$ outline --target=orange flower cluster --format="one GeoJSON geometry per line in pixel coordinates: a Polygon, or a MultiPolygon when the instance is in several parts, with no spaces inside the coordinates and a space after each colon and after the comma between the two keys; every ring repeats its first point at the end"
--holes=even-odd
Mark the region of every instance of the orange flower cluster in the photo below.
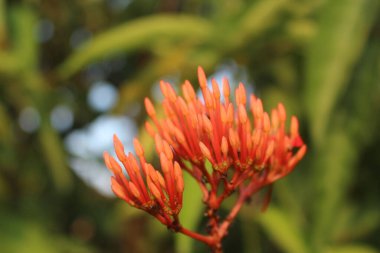
{"type": "Polygon", "coordinates": [[[195,178],[203,191],[203,200],[209,208],[215,238],[220,241],[230,223],[245,200],[257,191],[290,173],[307,151],[298,131],[298,119],[292,115],[290,122],[290,134],[285,131],[286,111],[281,103],[269,114],[263,110],[262,101],[252,94],[248,100],[244,85],[240,83],[235,91],[234,104],[230,97],[230,87],[227,79],[223,79],[223,89],[221,93],[217,81],[212,80],[212,89],[208,88],[204,70],[198,67],[198,77],[203,99],[198,98],[190,82],[186,81],[182,86],[183,97],[178,95],[169,83],[161,81],[160,87],[164,97],[162,104],[165,116],[160,117],[149,98],[144,99],[146,110],[153,123],[148,121],[145,125],[148,132],[155,141],[156,150],[160,158],[161,172],[145,161],[143,149],[137,139],[133,141],[140,165],[131,153],[125,155],[123,146],[118,138],[114,137],[115,150],[128,175],[124,174],[118,162],[108,154],[104,154],[105,163],[114,175],[112,179],[112,189],[117,196],[131,205],[144,210],[153,215],[164,224],[172,228],[177,224],[174,229],[210,244],[213,239],[190,232],[179,226],[178,214],[182,206],[182,196],[184,188],[182,170],[186,171],[195,178]],[[225,198],[238,189],[239,202],[233,209],[229,217],[222,225],[218,224],[215,212],[225,198]],[[208,160],[211,168],[207,166],[206,160],[208,160]]]}
{"type": "Polygon", "coordinates": [[[126,170],[128,177],[125,176],[119,163],[105,151],[104,158],[106,166],[110,169],[114,176],[111,179],[112,189],[116,196],[122,199],[132,206],[136,207],[145,211],[154,216],[165,225],[169,226],[175,221],[182,206],[182,200],[184,185],[182,171],[178,163],[173,160],[173,154],[171,149],[167,143],[163,141],[164,148],[160,155],[161,168],[163,176],[159,171],[155,170],[151,164],[145,162],[144,151],[138,140],[134,138],[134,145],[136,153],[140,161],[140,166],[136,158],[130,153],[126,155],[121,141],[114,134],[114,146],[118,159],[123,165],[126,170]]]}
{"type": "Polygon", "coordinates": [[[241,186],[243,182],[250,178],[254,181],[250,186],[253,192],[288,174],[305,154],[306,148],[298,132],[298,121],[296,117],[291,118],[290,134],[288,136],[285,131],[286,113],[284,106],[280,103],[277,108],[273,109],[270,116],[263,109],[262,101],[250,94],[249,106],[253,120],[250,120],[247,111],[247,96],[244,86],[240,83],[235,92],[236,106],[230,101],[230,87],[227,79],[223,79],[223,89],[221,94],[217,81],[212,80],[212,89],[208,88],[205,74],[202,68],[198,68],[198,77],[204,101],[197,97],[192,85],[187,81],[182,85],[183,97],[178,96],[170,84],[163,81],[159,85],[164,96],[163,105],[165,117],[159,119],[151,102],[147,97],[145,101],[145,107],[156,128],[155,130],[150,123],[146,122],[146,129],[155,140],[163,139],[172,147],[177,160],[188,160],[193,164],[192,169],[188,169],[191,174],[199,179],[207,182],[216,189],[218,184],[224,180],[228,193],[241,186]],[[211,175],[204,166],[205,158],[212,164],[213,171],[211,175]],[[226,175],[230,170],[233,174],[232,179],[226,182],[226,175]],[[300,148],[294,155],[294,148],[300,148]]]}

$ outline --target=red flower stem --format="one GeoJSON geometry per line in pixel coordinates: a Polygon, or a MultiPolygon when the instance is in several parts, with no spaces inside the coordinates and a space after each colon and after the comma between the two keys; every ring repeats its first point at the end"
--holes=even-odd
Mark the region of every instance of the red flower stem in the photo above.
{"type": "Polygon", "coordinates": [[[219,237],[222,238],[225,236],[229,226],[231,225],[232,221],[233,221],[240,210],[246,199],[250,196],[249,192],[244,189],[243,189],[240,194],[238,199],[234,206],[231,210],[227,217],[225,219],[220,226],[218,230],[219,237]]]}
{"type": "Polygon", "coordinates": [[[194,239],[202,242],[210,246],[214,245],[215,243],[215,241],[213,237],[200,234],[187,229],[183,227],[180,227],[178,231],[179,232],[190,237],[194,239]]]}
{"type": "Polygon", "coordinates": [[[230,196],[232,192],[233,192],[237,185],[235,182],[242,174],[243,173],[237,172],[236,172],[233,178],[229,183],[228,180],[224,179],[224,190],[222,194],[218,197],[217,198],[217,206],[219,207],[224,200],[225,199],[230,196]]]}
{"type": "Polygon", "coordinates": [[[212,253],[222,253],[222,246],[221,241],[223,237],[219,235],[219,217],[216,209],[209,207],[209,208],[206,213],[206,214],[208,218],[208,227],[210,228],[209,233],[211,238],[213,238],[213,243],[209,245],[210,248],[212,253]]]}

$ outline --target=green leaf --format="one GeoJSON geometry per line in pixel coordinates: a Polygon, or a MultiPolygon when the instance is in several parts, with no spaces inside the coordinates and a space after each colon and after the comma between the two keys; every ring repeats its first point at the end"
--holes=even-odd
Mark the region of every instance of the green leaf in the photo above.
{"type": "Polygon", "coordinates": [[[273,198],[278,199],[278,202],[281,207],[284,207],[284,211],[286,211],[288,215],[291,222],[300,226],[305,219],[305,214],[303,209],[303,205],[302,198],[303,191],[296,190],[303,186],[294,187],[291,182],[289,177],[284,179],[279,181],[274,184],[274,194],[273,198]]]}
{"type": "Polygon", "coordinates": [[[11,116],[8,112],[4,104],[0,101],[0,163],[4,171],[13,169],[15,168],[16,154],[15,148],[16,144],[15,139],[15,133],[11,116]]]}
{"type": "Polygon", "coordinates": [[[4,14],[5,10],[5,3],[0,0],[0,69],[0,73],[9,76],[19,74],[22,68],[28,70],[37,68],[38,64],[38,48],[35,31],[37,18],[34,12],[30,8],[19,6],[9,8],[9,28],[10,26],[9,39],[7,34],[5,21],[8,16],[4,14]],[[12,47],[5,47],[7,43],[6,39],[12,40],[12,47]],[[1,51],[3,47],[9,51],[1,51]]]}
{"type": "Polygon", "coordinates": [[[302,233],[296,225],[291,223],[291,220],[286,213],[277,208],[272,205],[265,213],[261,215],[258,221],[263,227],[264,229],[270,236],[285,252],[294,253],[304,253],[309,252],[307,245],[305,244],[305,240],[302,236],[302,233]]]}
{"type": "Polygon", "coordinates": [[[376,39],[371,39],[368,43],[365,51],[356,69],[352,82],[353,83],[350,94],[346,97],[347,101],[350,101],[350,106],[345,108],[346,113],[351,122],[348,124],[350,131],[355,138],[357,146],[362,147],[374,140],[378,132],[378,121],[374,120],[374,112],[379,111],[380,107],[379,101],[380,89],[379,91],[380,69],[380,40],[376,39]],[[366,128],[366,132],[362,130],[366,128]]]}
{"type": "Polygon", "coordinates": [[[127,80],[121,85],[119,92],[120,98],[115,110],[119,112],[123,112],[128,104],[132,103],[135,101],[143,101],[143,98],[148,95],[151,89],[151,86],[155,84],[158,79],[171,73],[175,73],[177,70],[177,68],[181,68],[188,60],[185,58],[186,54],[187,48],[177,47],[177,49],[173,49],[164,56],[158,57],[152,60],[142,69],[137,71],[134,75],[134,77],[127,80]]]}
{"type": "Polygon", "coordinates": [[[5,8],[6,10],[6,5],[5,0],[0,0],[0,50],[5,43],[7,35],[6,26],[6,17],[5,12],[6,14],[5,8]]]}
{"type": "Polygon", "coordinates": [[[9,212],[0,211],[0,228],[1,226],[0,235],[1,241],[0,248],[0,252],[15,253],[28,251],[28,252],[51,253],[82,253],[97,252],[82,243],[82,242],[67,238],[63,236],[57,235],[48,230],[43,224],[43,222],[30,219],[26,219],[9,212]]]}
{"type": "Polygon", "coordinates": [[[313,207],[314,223],[312,227],[312,239],[314,248],[318,251],[324,248],[331,239],[333,232],[332,227],[337,218],[343,211],[344,197],[348,189],[349,184],[353,177],[354,173],[353,169],[357,161],[357,154],[353,143],[350,137],[344,128],[344,123],[340,122],[328,135],[328,140],[323,147],[323,151],[318,154],[317,161],[314,162],[313,167],[316,194],[314,193],[316,197],[313,200],[313,207]]]}
{"type": "MultiPolygon", "coordinates": [[[[206,69],[211,68],[218,62],[220,55],[215,51],[211,49],[205,49],[199,50],[199,48],[195,48],[191,45],[186,44],[181,46],[177,45],[170,50],[163,47],[160,49],[164,55],[154,58],[147,63],[145,67],[137,71],[132,78],[125,80],[121,86],[119,92],[120,97],[115,109],[115,112],[121,113],[124,112],[126,107],[135,101],[142,101],[144,96],[147,96],[151,90],[151,86],[155,84],[160,78],[174,73],[178,74],[178,70],[182,70],[180,75],[185,76],[190,80],[195,79],[190,76],[196,77],[196,71],[197,66],[202,66],[206,69]]],[[[173,83],[173,85],[178,87],[179,83],[173,83]]],[[[167,46],[172,46],[171,44],[167,46]]]]}
{"type": "Polygon", "coordinates": [[[41,147],[47,163],[49,167],[53,181],[58,190],[65,191],[69,189],[72,185],[72,176],[66,162],[66,157],[62,147],[61,142],[57,134],[47,122],[44,122],[41,127],[39,134],[39,139],[41,147]]]}
{"type": "Polygon", "coordinates": [[[154,15],[131,21],[127,23],[109,30],[97,36],[77,50],[73,55],[66,60],[58,70],[61,77],[68,77],[81,69],[88,64],[97,60],[122,52],[126,53],[137,49],[144,48],[150,49],[161,40],[192,41],[201,42],[210,36],[211,25],[205,20],[198,17],[186,15],[173,15],[161,14],[159,15],[154,15]]]}
{"type": "MultiPolygon", "coordinates": [[[[371,42],[367,44],[365,53],[360,58],[360,62],[353,73],[353,77],[350,81],[350,89],[345,100],[344,106],[340,106],[334,118],[329,119],[332,123],[329,131],[324,134],[326,136],[325,141],[320,143],[320,150],[314,154],[313,171],[313,177],[315,180],[315,190],[313,204],[314,224],[312,227],[312,241],[316,251],[319,252],[335,239],[353,238],[371,227],[363,226],[367,229],[358,228],[359,222],[359,217],[351,217],[357,222],[352,222],[348,214],[348,209],[349,205],[345,203],[350,186],[355,179],[355,173],[362,173],[357,169],[362,169],[358,163],[358,156],[362,151],[364,137],[370,139],[372,133],[376,133],[376,123],[373,123],[373,108],[378,104],[371,101],[375,101],[374,92],[377,83],[378,63],[378,51],[377,46],[371,42]]],[[[363,215],[370,219],[370,222],[375,222],[375,217],[370,217],[370,213],[365,212],[363,215]]],[[[373,13],[369,11],[367,13],[370,17],[373,13]]],[[[367,4],[368,8],[372,5],[367,4]]]]}
{"type": "Polygon", "coordinates": [[[262,244],[260,243],[262,238],[261,239],[262,235],[260,232],[260,227],[255,221],[256,216],[257,218],[258,213],[251,209],[253,207],[249,206],[248,208],[242,208],[241,212],[238,216],[238,217],[241,221],[242,234],[243,240],[243,245],[244,253],[249,253],[253,252],[258,253],[263,253],[262,244]]]}
{"type": "Polygon", "coordinates": [[[20,61],[16,56],[9,53],[1,52],[0,50],[0,60],[1,58],[0,65],[0,74],[4,75],[5,76],[10,76],[15,73],[17,73],[20,67],[20,61]]]}
{"type": "Polygon", "coordinates": [[[378,253],[378,250],[369,246],[365,245],[354,244],[350,245],[340,246],[331,247],[330,249],[326,250],[326,253],[378,253]]]}
{"type": "Polygon", "coordinates": [[[5,145],[9,145],[13,142],[14,136],[12,128],[12,124],[10,115],[8,113],[4,104],[0,101],[0,145],[4,143],[5,145]]]}
{"type": "Polygon", "coordinates": [[[36,13],[30,8],[23,6],[12,7],[10,12],[11,20],[11,37],[13,43],[12,48],[12,54],[17,58],[23,60],[17,62],[27,70],[33,70],[37,69],[39,63],[38,56],[38,46],[36,36],[36,32],[37,20],[36,13]]]}
{"type": "Polygon", "coordinates": [[[267,29],[273,25],[278,19],[279,15],[278,15],[284,8],[288,2],[285,0],[263,0],[259,1],[256,1],[245,11],[240,20],[238,25],[234,26],[234,34],[228,36],[235,42],[231,43],[233,47],[238,48],[244,44],[247,43],[247,39],[251,38],[263,33],[267,29]]]}
{"type": "Polygon", "coordinates": [[[366,208],[355,206],[347,206],[341,211],[339,216],[335,218],[334,222],[334,226],[331,230],[334,232],[333,236],[333,241],[352,241],[364,238],[374,231],[379,227],[380,223],[380,214],[376,208],[366,208]]]}
{"type": "Polygon", "coordinates": [[[307,67],[306,72],[306,88],[305,101],[308,112],[311,128],[313,140],[317,145],[323,141],[328,124],[333,110],[339,98],[346,86],[352,70],[353,66],[357,60],[365,42],[368,36],[370,26],[375,16],[378,3],[378,1],[364,0],[336,0],[332,1],[328,1],[321,13],[319,31],[309,50],[307,67]]]}

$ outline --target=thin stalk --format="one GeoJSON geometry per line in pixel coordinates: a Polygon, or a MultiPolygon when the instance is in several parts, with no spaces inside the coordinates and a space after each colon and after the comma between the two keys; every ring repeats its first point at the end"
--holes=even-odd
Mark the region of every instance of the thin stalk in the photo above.
{"type": "Polygon", "coordinates": [[[4,0],[0,0],[0,50],[5,49],[7,39],[6,22],[6,4],[4,0]]]}
{"type": "Polygon", "coordinates": [[[202,242],[210,246],[214,245],[215,241],[213,237],[200,234],[187,229],[183,227],[180,227],[178,231],[179,232],[190,237],[194,239],[202,242]]]}
{"type": "Polygon", "coordinates": [[[237,201],[234,206],[231,210],[227,217],[225,219],[220,226],[218,230],[219,237],[223,238],[225,236],[228,229],[232,222],[236,217],[241,208],[245,201],[250,195],[245,191],[243,190],[240,195],[237,201]]]}

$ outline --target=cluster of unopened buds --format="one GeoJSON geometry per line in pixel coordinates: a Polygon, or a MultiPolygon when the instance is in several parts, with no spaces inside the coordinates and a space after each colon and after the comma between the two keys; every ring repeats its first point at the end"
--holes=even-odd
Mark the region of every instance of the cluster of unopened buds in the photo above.
{"type": "Polygon", "coordinates": [[[131,153],[126,155],[121,141],[114,135],[114,145],[117,157],[125,169],[126,175],[120,164],[106,152],[104,156],[106,165],[112,172],[112,190],[120,198],[132,206],[148,212],[173,231],[182,233],[207,244],[213,252],[222,252],[221,241],[226,235],[229,227],[244,203],[258,191],[290,173],[306,152],[306,148],[299,134],[297,117],[292,116],[290,120],[290,132],[285,132],[286,112],[281,102],[270,114],[264,111],[262,101],[253,95],[249,95],[249,104],[244,85],[240,83],[235,92],[235,104],[231,100],[228,79],[222,79],[222,93],[216,80],[212,80],[212,90],[207,85],[207,80],[203,69],[198,67],[198,77],[203,99],[199,98],[188,80],[182,86],[182,96],[178,95],[169,83],[161,81],[160,87],[164,97],[162,104],[164,116],[159,117],[151,101],[146,97],[145,102],[146,110],[151,120],[145,123],[146,130],[155,142],[155,147],[160,160],[160,171],[146,161],[143,148],[138,140],[134,138],[134,146],[138,159],[131,153]],[[202,193],[208,220],[209,234],[202,234],[189,230],[182,226],[179,217],[182,205],[184,187],[183,171],[190,174],[198,183],[202,193]],[[220,217],[218,211],[223,201],[235,192],[238,199],[226,217],[220,217]]]}

